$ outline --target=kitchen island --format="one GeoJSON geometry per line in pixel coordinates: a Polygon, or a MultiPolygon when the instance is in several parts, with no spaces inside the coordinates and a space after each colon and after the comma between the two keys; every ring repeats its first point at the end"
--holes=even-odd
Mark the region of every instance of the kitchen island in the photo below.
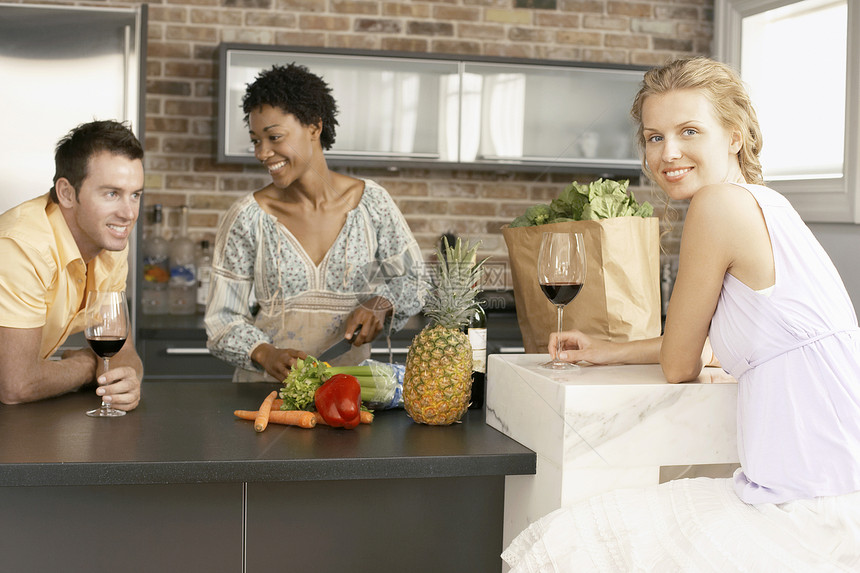
{"type": "Polygon", "coordinates": [[[320,426],[310,430],[272,425],[258,435],[250,422],[234,418],[234,409],[254,410],[275,385],[223,382],[145,381],[141,406],[121,419],[93,419],[83,414],[99,402],[91,389],[38,403],[0,407],[0,547],[5,571],[301,571],[501,571],[502,528],[505,475],[535,473],[536,454],[485,424],[483,410],[469,410],[461,423],[441,428],[414,424],[403,410],[380,411],[372,424],[349,431],[320,426]]]}
{"type": "Polygon", "coordinates": [[[618,488],[654,485],[671,478],[673,468],[684,468],[682,474],[728,477],[738,462],[736,433],[737,381],[719,368],[705,368],[695,382],[667,384],[659,365],[582,365],[578,370],[556,371],[539,367],[550,358],[546,355],[489,356],[487,380],[487,423],[535,451],[538,456],[536,475],[512,475],[506,479],[505,529],[504,538],[506,546],[521,530],[547,513],[584,498],[618,488]]]}

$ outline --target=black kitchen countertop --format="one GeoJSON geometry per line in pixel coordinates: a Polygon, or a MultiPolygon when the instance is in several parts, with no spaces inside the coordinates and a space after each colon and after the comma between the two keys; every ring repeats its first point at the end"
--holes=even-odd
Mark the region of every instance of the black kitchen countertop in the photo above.
{"type": "Polygon", "coordinates": [[[36,403],[0,407],[0,486],[44,486],[232,482],[275,482],[321,480],[442,477],[533,474],[537,465],[535,453],[485,424],[483,410],[469,410],[461,422],[450,426],[428,426],[414,423],[402,409],[377,412],[374,422],[349,431],[322,426],[309,429],[271,425],[262,433],[255,433],[252,422],[233,417],[234,409],[256,410],[269,391],[279,388],[276,384],[238,384],[230,382],[144,381],[141,406],[122,418],[98,419],[83,414],[99,404],[92,388],[36,403]]]}

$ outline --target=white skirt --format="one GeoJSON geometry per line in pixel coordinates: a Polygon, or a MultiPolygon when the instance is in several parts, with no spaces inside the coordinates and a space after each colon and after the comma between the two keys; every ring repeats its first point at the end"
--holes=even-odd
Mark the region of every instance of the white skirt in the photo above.
{"type": "Polygon", "coordinates": [[[502,554],[512,573],[541,572],[655,572],[702,572],[799,573],[860,571],[860,492],[840,496],[752,506],[741,501],[734,492],[731,479],[694,478],[671,481],[654,487],[613,491],[555,511],[532,524],[518,536],[502,554]]]}

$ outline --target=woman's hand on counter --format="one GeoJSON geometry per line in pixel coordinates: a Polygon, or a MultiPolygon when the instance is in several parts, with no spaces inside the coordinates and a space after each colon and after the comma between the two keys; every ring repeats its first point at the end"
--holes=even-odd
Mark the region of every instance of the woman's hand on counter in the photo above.
{"type": "Polygon", "coordinates": [[[551,332],[547,351],[554,360],[557,354],[560,359],[567,362],[577,362],[584,361],[594,364],[607,364],[619,361],[614,348],[614,343],[593,338],[577,330],[570,330],[559,333],[551,332]],[[557,352],[560,347],[561,352],[557,352]]]}
{"type": "Polygon", "coordinates": [[[551,332],[548,348],[550,354],[554,359],[556,355],[557,342],[561,341],[561,350],[559,357],[563,360],[569,362],[577,362],[582,361],[597,365],[612,364],[652,364],[659,363],[660,349],[663,337],[624,342],[612,342],[592,337],[577,330],[570,330],[559,333],[551,332]]]}
{"type": "Polygon", "coordinates": [[[268,343],[264,343],[255,347],[251,354],[251,359],[258,364],[271,376],[277,380],[282,381],[286,378],[289,372],[299,358],[303,359],[307,357],[307,353],[294,349],[282,349],[268,343]]]}

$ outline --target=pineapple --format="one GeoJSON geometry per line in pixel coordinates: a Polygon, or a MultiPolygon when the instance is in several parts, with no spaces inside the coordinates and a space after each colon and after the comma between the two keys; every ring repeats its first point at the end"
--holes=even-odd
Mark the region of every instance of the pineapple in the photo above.
{"type": "Polygon", "coordinates": [[[437,251],[438,266],[431,282],[424,313],[432,321],[413,340],[407,356],[403,388],[403,398],[406,411],[416,422],[434,425],[448,425],[459,421],[468,408],[471,393],[472,351],[468,337],[461,329],[467,325],[475,305],[481,266],[484,261],[475,264],[478,243],[464,246],[458,237],[453,248],[444,237],[442,248],[437,251]]]}

